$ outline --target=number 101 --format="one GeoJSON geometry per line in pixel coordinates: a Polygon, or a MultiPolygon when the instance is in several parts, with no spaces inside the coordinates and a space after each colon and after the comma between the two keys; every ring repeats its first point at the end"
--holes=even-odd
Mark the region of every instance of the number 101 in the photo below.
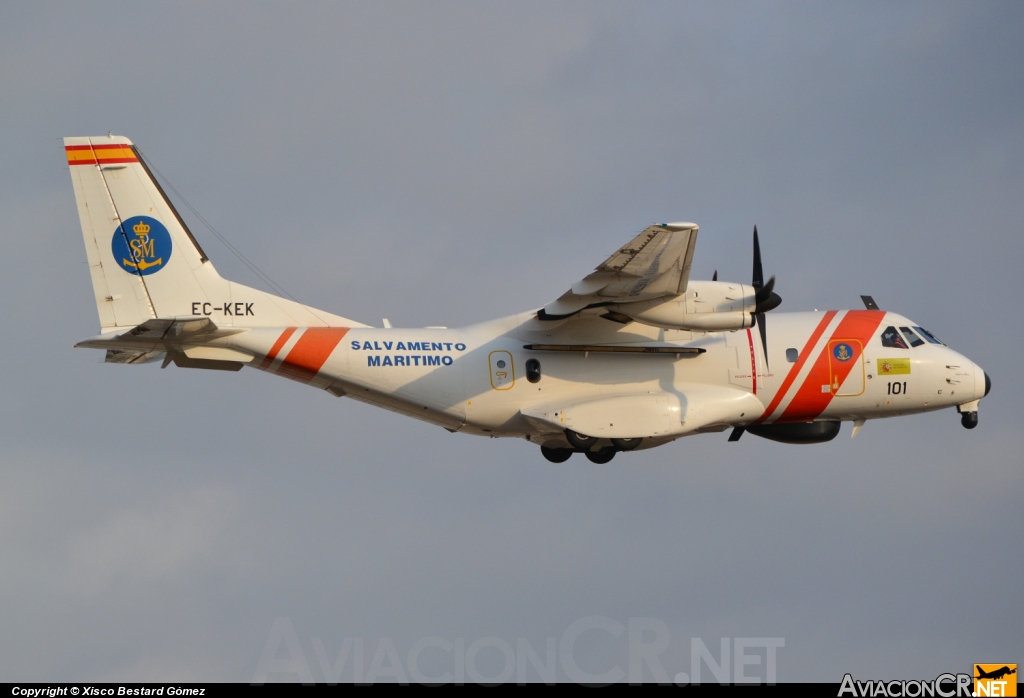
{"type": "Polygon", "coordinates": [[[904,382],[888,382],[888,390],[887,394],[893,395],[906,394],[907,390],[907,384],[904,380],[904,382]]]}

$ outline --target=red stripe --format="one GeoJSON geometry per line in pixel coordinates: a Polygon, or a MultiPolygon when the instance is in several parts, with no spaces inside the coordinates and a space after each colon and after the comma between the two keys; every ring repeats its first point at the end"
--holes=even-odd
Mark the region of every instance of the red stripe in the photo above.
{"type": "Polygon", "coordinates": [[[751,331],[748,327],[746,331],[748,338],[748,342],[750,350],[752,383],[752,391],[755,396],[757,392],[757,378],[756,359],[754,345],[751,331]]]}
{"type": "Polygon", "coordinates": [[[94,145],[84,145],[65,146],[69,165],[86,165],[128,163],[138,162],[130,146],[123,144],[94,145]],[[71,153],[85,153],[90,153],[93,157],[80,159],[71,159],[71,153]]]}
{"type": "Polygon", "coordinates": [[[756,422],[761,423],[772,414],[781,402],[803,367],[810,353],[838,311],[831,310],[826,312],[806,343],[799,355],[797,360],[785,378],[783,382],[763,414],[756,422]]]}
{"type": "Polygon", "coordinates": [[[834,397],[835,389],[831,387],[836,380],[840,387],[855,364],[860,365],[859,361],[850,360],[837,365],[834,371],[830,358],[832,345],[845,339],[854,351],[854,358],[859,359],[864,345],[868,343],[884,317],[885,311],[865,310],[849,310],[846,314],[816,360],[804,382],[777,422],[810,421],[819,416],[827,407],[834,397]],[[829,386],[829,390],[822,392],[822,386],[829,386]],[[854,346],[858,341],[862,347],[854,346]]]}
{"type": "Polygon", "coordinates": [[[277,370],[277,374],[303,382],[311,382],[315,376],[344,336],[350,328],[307,328],[286,357],[284,361],[277,370]]]}
{"type": "Polygon", "coordinates": [[[281,349],[290,338],[297,328],[289,327],[284,330],[275,342],[270,351],[258,366],[259,370],[266,370],[273,362],[281,349]]]}

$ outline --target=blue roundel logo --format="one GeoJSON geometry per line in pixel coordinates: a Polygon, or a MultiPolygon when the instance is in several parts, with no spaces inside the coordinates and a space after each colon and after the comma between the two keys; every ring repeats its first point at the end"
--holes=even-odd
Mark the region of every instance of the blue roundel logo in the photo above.
{"type": "Polygon", "coordinates": [[[836,344],[833,349],[833,354],[836,359],[841,362],[846,362],[853,358],[853,349],[849,344],[843,343],[836,344]]]}
{"type": "Polygon", "coordinates": [[[115,260],[122,269],[132,274],[147,275],[157,272],[168,264],[172,250],[171,238],[165,226],[156,219],[146,216],[135,216],[124,221],[114,232],[112,240],[112,252],[115,260]]]}

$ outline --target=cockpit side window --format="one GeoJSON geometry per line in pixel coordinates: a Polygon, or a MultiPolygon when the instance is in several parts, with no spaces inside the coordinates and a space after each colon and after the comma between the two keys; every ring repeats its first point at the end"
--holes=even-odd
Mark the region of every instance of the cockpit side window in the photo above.
{"type": "Polygon", "coordinates": [[[885,347],[889,347],[905,349],[909,348],[906,342],[894,326],[888,326],[882,334],[882,345],[885,347]]]}
{"type": "Polygon", "coordinates": [[[924,340],[922,340],[910,327],[900,326],[900,330],[910,343],[913,348],[925,344],[924,340]]]}
{"type": "Polygon", "coordinates": [[[918,331],[928,342],[935,344],[944,344],[931,333],[923,328],[918,326],[914,326],[914,329],[918,331]]]}

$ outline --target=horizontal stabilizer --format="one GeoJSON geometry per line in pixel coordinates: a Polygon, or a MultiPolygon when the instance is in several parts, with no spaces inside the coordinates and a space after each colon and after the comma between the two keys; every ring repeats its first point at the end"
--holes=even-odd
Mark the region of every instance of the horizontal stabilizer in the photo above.
{"type": "Polygon", "coordinates": [[[199,364],[238,364],[227,370],[236,370],[253,359],[252,355],[227,347],[209,346],[209,342],[248,331],[242,328],[220,328],[208,317],[187,317],[183,318],[152,318],[124,332],[110,332],[76,343],[76,347],[107,349],[105,361],[109,363],[145,363],[157,360],[165,354],[171,358],[164,362],[164,366],[172,359],[177,366],[200,368],[224,368],[224,366],[199,364]]]}
{"type": "Polygon", "coordinates": [[[105,363],[126,364],[138,364],[151,363],[159,360],[164,356],[164,352],[154,351],[145,351],[147,352],[107,349],[104,361],[105,363]]]}

